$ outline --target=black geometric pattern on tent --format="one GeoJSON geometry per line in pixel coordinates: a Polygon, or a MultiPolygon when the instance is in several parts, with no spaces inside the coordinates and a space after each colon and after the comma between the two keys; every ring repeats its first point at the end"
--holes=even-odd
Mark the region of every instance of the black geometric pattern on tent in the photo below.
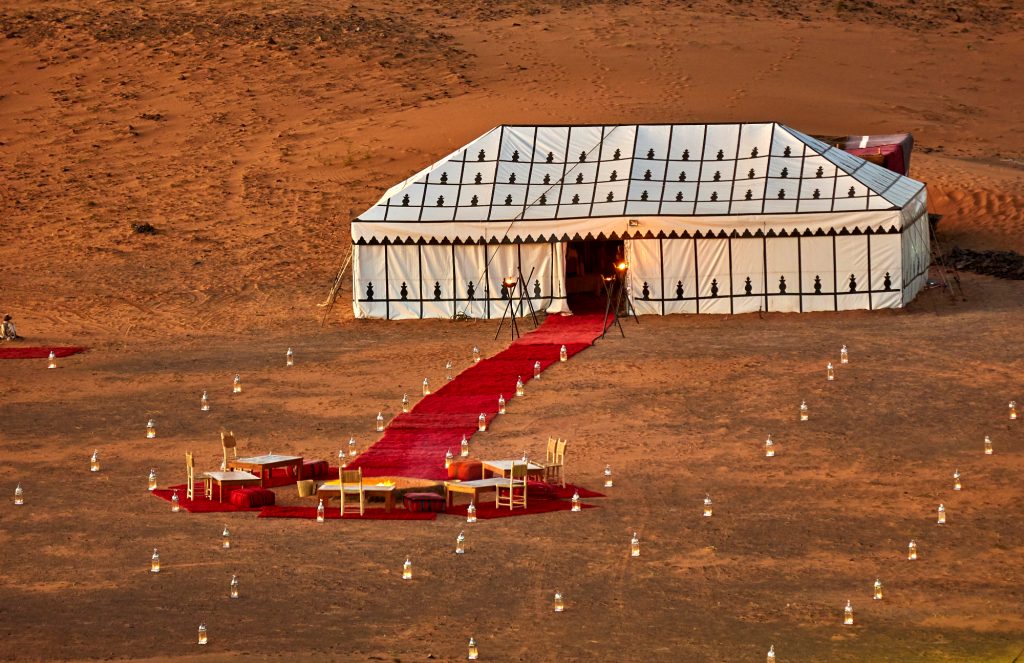
{"type": "MultiPolygon", "coordinates": [[[[856,181],[841,191],[835,191],[839,178],[850,179],[866,162],[860,161],[844,173],[828,155],[842,151],[829,147],[820,153],[799,140],[799,152],[795,153],[789,144],[780,151],[771,150],[777,125],[771,124],[772,137],[767,145],[752,147],[749,156],[738,154],[745,124],[735,124],[737,139],[736,152],[726,155],[721,147],[713,154],[693,154],[688,147],[678,154],[672,146],[677,125],[668,125],[668,152],[662,156],[649,146],[644,153],[645,159],[623,154],[619,147],[613,154],[601,155],[601,148],[609,137],[605,127],[600,127],[600,140],[588,150],[582,150],[575,163],[549,150],[537,150],[537,127],[534,127],[533,145],[524,154],[517,148],[507,159],[501,156],[505,126],[501,127],[497,151],[478,150],[474,161],[467,148],[448,162],[449,166],[439,174],[427,173],[421,182],[410,186],[427,188],[438,186],[450,190],[452,195],[436,194],[432,200],[436,201],[443,195],[444,203],[436,202],[436,206],[463,209],[479,206],[479,193],[462,196],[463,181],[461,171],[455,176],[450,170],[471,162],[490,164],[488,168],[473,171],[473,184],[488,187],[493,196],[499,189],[496,177],[502,164],[528,164],[531,173],[535,163],[561,165],[564,176],[554,181],[550,173],[545,173],[547,191],[528,193],[529,187],[538,185],[527,172],[525,180],[512,171],[507,178],[509,183],[501,185],[515,189],[501,197],[505,205],[517,208],[517,218],[508,219],[518,223],[526,211],[535,204],[541,192],[550,200],[557,200],[552,218],[563,218],[558,209],[568,197],[559,194],[570,174],[577,184],[591,184],[598,189],[603,184],[623,180],[620,169],[606,171],[600,167],[592,172],[598,176],[585,176],[583,171],[572,173],[579,164],[625,162],[629,172],[628,181],[660,182],[661,196],[654,196],[648,187],[648,199],[641,198],[640,190],[629,187],[624,199],[614,194],[613,200],[633,204],[659,202],[657,214],[666,213],[663,203],[690,200],[686,194],[679,198],[677,190],[667,186],[669,180],[687,182],[691,177],[670,165],[697,162],[699,174],[694,183],[693,202],[698,206],[687,214],[675,209],[668,214],[710,216],[732,213],[733,203],[754,200],[753,189],[761,190],[763,199],[769,190],[779,191],[778,187],[770,188],[771,180],[797,181],[797,194],[791,197],[790,192],[775,196],[778,200],[794,200],[795,208],[780,213],[797,214],[833,211],[838,198],[861,200],[854,208],[845,203],[843,210],[893,209],[891,204],[873,204],[871,200],[881,196],[901,178],[896,177],[881,191],[876,192],[856,181]],[[710,201],[707,183],[730,183],[736,181],[738,173],[743,173],[744,180],[757,185],[750,189],[731,188],[734,194],[723,196],[717,189],[715,202],[729,202],[724,207],[699,209],[701,203],[710,201]],[[712,161],[719,163],[730,162],[730,172],[715,167],[713,178],[700,174],[706,164],[712,161]],[[741,167],[742,161],[768,159],[766,168],[741,167]],[[804,194],[802,190],[805,179],[820,180],[808,189],[817,192],[814,196],[804,194]],[[652,161],[663,164],[656,169],[643,164],[652,161]],[[773,162],[780,165],[779,170],[772,175],[773,162]],[[614,171],[614,176],[600,174],[614,171]],[[811,202],[816,204],[811,208],[805,208],[811,202]],[[824,201],[832,201],[823,209],[824,201]],[[472,203],[473,196],[477,196],[477,203],[472,203]]],[[[607,197],[585,196],[578,192],[572,192],[573,205],[587,205],[587,217],[630,216],[643,213],[628,209],[611,214],[593,209],[597,200],[607,201],[607,197]]],[[[425,208],[422,192],[415,201],[406,190],[397,203],[390,199],[381,201],[386,222],[392,206],[425,208]]],[[[595,127],[564,127],[566,149],[572,141],[573,131],[587,131],[595,127]]],[[[636,144],[640,131],[634,131],[634,156],[645,147],[636,144]]],[[[703,126],[704,134],[702,145],[707,146],[707,128],[714,125],[684,125],[689,127],[703,126]]],[[[767,122],[754,125],[767,127],[767,122]]],[[[416,220],[423,221],[421,212],[416,220]]],[[[410,220],[403,216],[395,220],[410,220]]],[[[487,205],[488,213],[494,205],[487,205]]]]}

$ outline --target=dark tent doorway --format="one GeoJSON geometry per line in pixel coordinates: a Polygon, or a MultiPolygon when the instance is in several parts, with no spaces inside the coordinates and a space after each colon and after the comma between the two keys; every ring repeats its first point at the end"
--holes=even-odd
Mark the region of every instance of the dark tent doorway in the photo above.
{"type": "Polygon", "coordinates": [[[605,307],[605,294],[602,277],[614,273],[613,263],[623,258],[623,240],[586,240],[569,242],[566,253],[566,286],[569,308],[575,313],[594,311],[603,311],[605,307]]]}

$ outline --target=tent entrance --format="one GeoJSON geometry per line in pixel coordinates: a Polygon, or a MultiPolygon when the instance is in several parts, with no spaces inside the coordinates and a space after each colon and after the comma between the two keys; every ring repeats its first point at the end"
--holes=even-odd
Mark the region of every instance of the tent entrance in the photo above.
{"type": "Polygon", "coordinates": [[[605,298],[601,277],[613,273],[613,263],[622,259],[624,247],[622,240],[587,240],[569,242],[566,251],[566,276],[565,281],[569,307],[572,311],[578,313],[590,310],[604,310],[605,298]]]}

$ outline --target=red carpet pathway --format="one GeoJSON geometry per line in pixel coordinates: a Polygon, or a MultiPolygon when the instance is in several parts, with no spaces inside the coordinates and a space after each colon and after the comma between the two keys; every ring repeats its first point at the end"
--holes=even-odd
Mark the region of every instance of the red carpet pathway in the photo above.
{"type": "Polygon", "coordinates": [[[564,344],[570,357],[590,346],[602,332],[603,315],[595,313],[569,316],[551,315],[534,331],[520,337],[505,350],[470,367],[417,403],[410,412],[397,415],[390,423],[382,438],[349,464],[350,469],[362,468],[364,476],[396,476],[442,480],[448,478],[443,461],[449,447],[457,456],[462,435],[470,438],[477,433],[479,413],[485,413],[489,423],[497,414],[497,399],[501,393],[512,408],[516,381],[521,376],[524,384],[533,378],[533,362],[540,361],[542,370],[559,361],[560,347],[564,344]]]}
{"type": "Polygon", "coordinates": [[[72,346],[64,347],[53,346],[45,347],[31,347],[8,346],[4,347],[0,347],[0,359],[16,359],[47,358],[52,350],[57,358],[65,357],[85,351],[85,347],[72,346]]]}

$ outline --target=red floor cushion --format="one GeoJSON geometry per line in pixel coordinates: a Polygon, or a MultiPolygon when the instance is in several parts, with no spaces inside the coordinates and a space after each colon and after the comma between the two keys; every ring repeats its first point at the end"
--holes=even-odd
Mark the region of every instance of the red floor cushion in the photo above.
{"type": "Polygon", "coordinates": [[[480,479],[482,475],[482,463],[478,460],[459,460],[452,462],[448,469],[448,478],[452,480],[457,479],[462,481],[475,480],[480,479]]]}
{"type": "MultiPolygon", "coordinates": [[[[310,460],[303,462],[302,475],[304,479],[326,478],[329,471],[329,463],[325,460],[310,460]]],[[[290,477],[296,478],[295,466],[290,466],[288,469],[290,477]]]]}
{"type": "Polygon", "coordinates": [[[405,508],[412,512],[444,512],[445,508],[445,498],[436,493],[406,493],[403,499],[405,508]]]}
{"type": "Polygon", "coordinates": [[[230,503],[235,506],[249,508],[255,508],[265,506],[271,506],[275,504],[275,495],[272,490],[256,487],[251,487],[247,488],[242,488],[232,491],[230,495],[230,503]]]}

